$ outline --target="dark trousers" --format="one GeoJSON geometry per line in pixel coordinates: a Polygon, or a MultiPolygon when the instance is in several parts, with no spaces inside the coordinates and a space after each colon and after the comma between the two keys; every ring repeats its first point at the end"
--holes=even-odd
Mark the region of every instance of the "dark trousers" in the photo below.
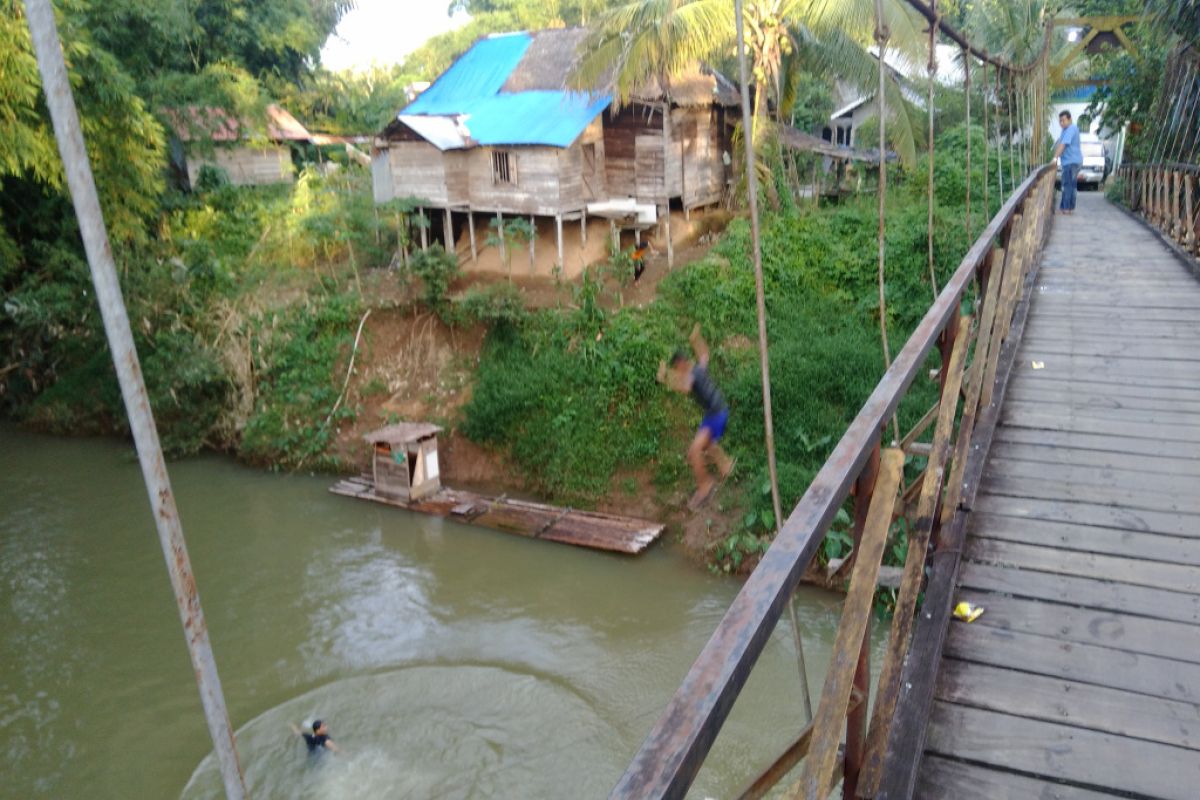
{"type": "Polygon", "coordinates": [[[1060,209],[1064,211],[1072,211],[1076,208],[1077,185],[1077,175],[1080,165],[1076,164],[1063,164],[1062,169],[1061,186],[1062,190],[1061,195],[1060,209]]]}

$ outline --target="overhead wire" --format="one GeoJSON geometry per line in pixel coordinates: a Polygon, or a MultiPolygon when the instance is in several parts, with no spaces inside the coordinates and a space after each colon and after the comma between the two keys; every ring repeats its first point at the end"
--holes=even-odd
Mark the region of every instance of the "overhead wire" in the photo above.
{"type": "Polygon", "coordinates": [[[964,77],[965,111],[966,148],[966,184],[965,189],[966,221],[965,225],[968,243],[970,241],[972,228],[971,221],[971,181],[972,177],[971,146],[972,135],[971,122],[971,92],[970,71],[971,67],[969,50],[965,48],[961,49],[964,77]]]}
{"type": "Polygon", "coordinates": [[[990,104],[987,96],[988,88],[988,61],[982,60],[982,78],[981,83],[983,90],[981,96],[984,119],[983,123],[984,137],[983,202],[985,219],[990,219],[991,213],[989,193],[990,175],[990,145],[989,108],[990,104]]]}
{"type": "MultiPolygon", "coordinates": [[[[927,258],[931,289],[935,300],[938,292],[934,260],[934,174],[935,162],[934,139],[934,120],[935,84],[937,71],[936,38],[938,28],[936,19],[929,26],[929,38],[927,67],[928,89],[927,111],[928,123],[928,140],[927,144],[928,156],[927,185],[927,258]]],[[[932,7],[936,15],[936,0],[932,0],[932,7]]]]}
{"type": "Polygon", "coordinates": [[[1008,127],[1008,138],[1009,170],[1010,182],[1014,187],[1017,185],[1016,172],[1016,162],[1014,152],[1015,139],[1013,128],[1013,97],[1012,76],[1011,72],[1006,72],[1006,82],[1007,86],[1006,97],[1006,107],[1008,127]]]}
{"type": "MultiPolygon", "coordinates": [[[[881,339],[885,370],[891,367],[891,358],[887,327],[887,312],[885,286],[886,272],[885,263],[886,203],[887,173],[886,142],[886,124],[887,114],[885,74],[885,58],[890,32],[884,21],[883,0],[875,0],[875,17],[876,25],[874,34],[878,52],[878,81],[877,96],[879,123],[879,136],[878,145],[879,169],[877,193],[878,209],[877,257],[878,265],[878,293],[881,339]]],[[[900,438],[897,416],[892,416],[893,438],[898,442],[900,438]]]]}

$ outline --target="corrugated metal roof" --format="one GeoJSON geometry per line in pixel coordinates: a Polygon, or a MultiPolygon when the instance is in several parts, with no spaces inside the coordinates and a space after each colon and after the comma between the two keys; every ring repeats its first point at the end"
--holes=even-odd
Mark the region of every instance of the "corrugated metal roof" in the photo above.
{"type": "MultiPolygon", "coordinates": [[[[184,142],[207,138],[215,142],[233,142],[249,136],[249,131],[257,127],[238,120],[219,107],[188,106],[181,109],[164,109],[164,113],[169,119],[178,138],[184,142]]],[[[310,139],[312,134],[288,112],[274,103],[266,107],[266,137],[274,141],[305,141],[310,139]]]]}
{"type": "Polygon", "coordinates": [[[268,137],[274,140],[306,141],[312,137],[309,131],[290,113],[276,104],[269,104],[266,109],[269,121],[268,128],[268,137]]]}
{"type": "Polygon", "coordinates": [[[362,438],[371,443],[403,444],[419,440],[442,431],[441,427],[427,423],[403,422],[390,425],[378,430],[365,434],[362,438]]]}
{"type": "Polygon", "coordinates": [[[397,119],[440,150],[457,149],[463,149],[469,146],[466,134],[465,127],[461,125],[461,118],[454,116],[433,116],[400,114],[397,119]]]}

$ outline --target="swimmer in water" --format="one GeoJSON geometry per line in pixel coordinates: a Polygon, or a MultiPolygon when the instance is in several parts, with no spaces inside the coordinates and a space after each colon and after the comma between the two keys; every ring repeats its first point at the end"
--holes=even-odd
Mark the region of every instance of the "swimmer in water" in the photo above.
{"type": "Polygon", "coordinates": [[[303,738],[310,753],[318,752],[323,749],[336,753],[338,749],[329,733],[329,726],[321,720],[315,720],[312,724],[312,733],[304,731],[294,724],[290,724],[294,734],[303,738]]]}

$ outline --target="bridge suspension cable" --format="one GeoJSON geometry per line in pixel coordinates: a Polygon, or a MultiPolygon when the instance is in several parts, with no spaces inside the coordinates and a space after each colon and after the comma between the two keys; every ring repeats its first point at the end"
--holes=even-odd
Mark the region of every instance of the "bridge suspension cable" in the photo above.
{"type": "Polygon", "coordinates": [[[1136,143],[1139,159],[1120,165],[1124,204],[1155,227],[1185,256],[1200,259],[1200,54],[1192,45],[1184,43],[1176,47],[1168,58],[1156,100],[1146,125],[1153,125],[1154,141],[1136,143]]]}

